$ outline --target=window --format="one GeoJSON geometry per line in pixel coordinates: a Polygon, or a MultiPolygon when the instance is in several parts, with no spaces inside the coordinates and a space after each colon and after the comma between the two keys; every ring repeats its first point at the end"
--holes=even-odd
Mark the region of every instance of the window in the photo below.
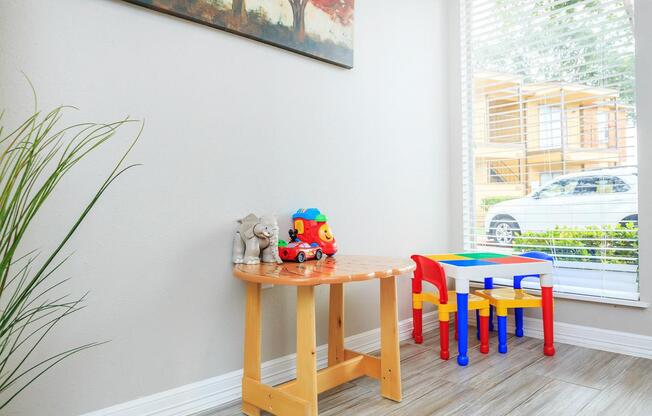
{"type": "Polygon", "coordinates": [[[495,183],[505,183],[506,181],[504,177],[498,172],[499,171],[490,165],[489,170],[489,178],[490,182],[495,183]]]}
{"type": "Polygon", "coordinates": [[[638,300],[638,195],[635,81],[634,8],[631,0],[461,0],[462,80],[463,119],[464,249],[510,253],[541,250],[555,257],[555,290],[559,292],[633,300],[638,300]]]}
{"type": "Polygon", "coordinates": [[[539,175],[539,183],[535,185],[545,185],[550,182],[560,174],[556,172],[541,172],[539,175]]]}
{"type": "Polygon", "coordinates": [[[581,178],[574,193],[579,195],[596,194],[607,194],[627,192],[632,189],[622,180],[614,176],[591,176],[587,177],[581,178]]]}
{"type": "Polygon", "coordinates": [[[600,177],[588,176],[589,177],[584,177],[580,179],[575,190],[574,189],[574,194],[579,195],[589,195],[597,193],[597,188],[600,181],[600,177]]]}
{"type": "Polygon", "coordinates": [[[616,177],[609,177],[605,178],[602,178],[599,184],[598,189],[598,193],[611,193],[615,192],[617,193],[630,191],[631,189],[624,181],[616,177]]]}
{"type": "Polygon", "coordinates": [[[553,197],[566,196],[574,194],[578,185],[578,179],[566,179],[557,181],[545,187],[540,191],[536,194],[538,198],[549,198],[553,197]]]}
{"type": "Polygon", "coordinates": [[[604,111],[597,114],[597,122],[598,142],[603,145],[609,144],[609,113],[604,111]]]}
{"type": "Polygon", "coordinates": [[[539,108],[539,148],[544,149],[559,148],[562,144],[562,125],[561,120],[562,116],[561,109],[557,107],[545,105],[541,105],[539,108]]]}
{"type": "Polygon", "coordinates": [[[487,164],[488,168],[489,182],[492,183],[520,183],[520,175],[519,168],[518,164],[511,164],[500,161],[489,161],[487,164]]]}

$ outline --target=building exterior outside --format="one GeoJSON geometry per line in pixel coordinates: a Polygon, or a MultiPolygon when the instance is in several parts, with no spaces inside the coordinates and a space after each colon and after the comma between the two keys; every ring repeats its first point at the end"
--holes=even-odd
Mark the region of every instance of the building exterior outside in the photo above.
{"type": "Polygon", "coordinates": [[[561,82],[525,83],[520,76],[496,73],[481,73],[474,76],[473,111],[473,151],[475,224],[483,224],[485,212],[492,204],[504,200],[523,197],[555,177],[567,173],[627,165],[636,156],[636,138],[630,123],[632,108],[619,102],[619,93],[615,90],[561,82]]]}

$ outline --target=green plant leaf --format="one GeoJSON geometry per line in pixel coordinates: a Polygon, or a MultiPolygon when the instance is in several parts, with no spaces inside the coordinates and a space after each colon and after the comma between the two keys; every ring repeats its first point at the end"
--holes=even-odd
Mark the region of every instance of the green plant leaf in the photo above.
{"type": "MultiPolygon", "coordinates": [[[[63,179],[69,175],[77,164],[114,137],[122,126],[136,121],[129,118],[109,124],[81,123],[59,128],[64,112],[75,107],[59,106],[46,113],[36,111],[16,127],[10,129],[0,125],[0,248],[0,409],[4,408],[39,377],[56,365],[72,355],[101,344],[94,342],[75,347],[34,362],[36,352],[51,332],[66,318],[82,309],[85,296],[72,299],[69,295],[57,296],[69,279],[57,277],[61,267],[69,257],[62,258],[61,252],[104,193],[115,180],[137,164],[124,166],[126,158],[140,138],[144,127],[142,122],[138,133],[93,195],[72,221],[71,225],[54,249],[42,256],[34,249],[21,254],[24,237],[30,232],[33,220],[56,190],[63,179]]],[[[0,115],[0,122],[4,122],[4,110],[0,115]]]]}

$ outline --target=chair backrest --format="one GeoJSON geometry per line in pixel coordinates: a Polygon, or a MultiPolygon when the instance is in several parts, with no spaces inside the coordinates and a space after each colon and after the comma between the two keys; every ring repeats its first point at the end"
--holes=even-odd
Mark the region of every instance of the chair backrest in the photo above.
{"type": "Polygon", "coordinates": [[[519,255],[519,256],[523,257],[527,257],[529,258],[545,260],[550,261],[554,261],[552,256],[549,254],[544,252],[534,251],[529,251],[531,252],[526,252],[519,255]]]}
{"type": "Polygon", "coordinates": [[[414,272],[414,279],[420,284],[421,281],[426,281],[436,286],[439,293],[439,297],[440,303],[445,304],[448,302],[448,296],[446,276],[445,272],[442,266],[437,262],[424,256],[418,255],[412,255],[411,258],[416,264],[416,268],[414,272]]]}
{"type": "MultiPolygon", "coordinates": [[[[549,254],[544,252],[534,251],[526,252],[518,255],[524,257],[543,260],[554,262],[553,257],[549,254]]],[[[514,280],[513,287],[516,289],[522,289],[522,280],[529,277],[533,277],[540,278],[540,275],[535,274],[533,275],[528,275],[514,276],[514,280]]]]}

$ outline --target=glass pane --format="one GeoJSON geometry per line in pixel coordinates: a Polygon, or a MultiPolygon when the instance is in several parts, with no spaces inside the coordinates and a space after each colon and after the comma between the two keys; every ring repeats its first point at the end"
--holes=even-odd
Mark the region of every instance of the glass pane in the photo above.
{"type": "Polygon", "coordinates": [[[463,73],[466,80],[464,93],[465,249],[514,253],[541,251],[552,254],[555,259],[555,290],[568,292],[638,300],[638,191],[633,19],[633,11],[621,0],[524,1],[520,0],[464,0],[462,17],[463,73]]]}

